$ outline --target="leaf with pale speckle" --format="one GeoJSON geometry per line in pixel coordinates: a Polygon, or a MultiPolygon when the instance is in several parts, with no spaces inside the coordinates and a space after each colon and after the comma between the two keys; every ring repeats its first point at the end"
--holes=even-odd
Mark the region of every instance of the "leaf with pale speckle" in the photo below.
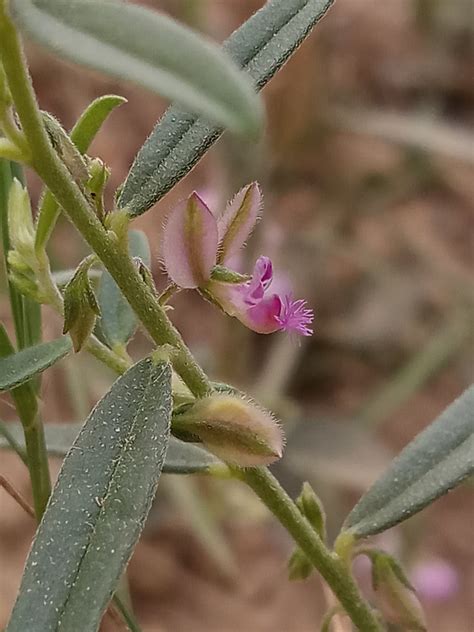
{"type": "Polygon", "coordinates": [[[169,364],[161,362],[155,365],[149,357],[136,364],[118,379],[92,412],[65,459],[57,482],[29,554],[17,601],[7,628],[8,632],[23,632],[27,630],[92,632],[98,629],[102,615],[113,593],[142,530],[155,493],[168,445],[171,410],[171,370],[169,364]]]}
{"type": "Polygon", "coordinates": [[[0,392],[10,390],[26,382],[49,367],[69,353],[72,349],[72,342],[68,335],[51,341],[25,348],[0,359],[0,392]]]}

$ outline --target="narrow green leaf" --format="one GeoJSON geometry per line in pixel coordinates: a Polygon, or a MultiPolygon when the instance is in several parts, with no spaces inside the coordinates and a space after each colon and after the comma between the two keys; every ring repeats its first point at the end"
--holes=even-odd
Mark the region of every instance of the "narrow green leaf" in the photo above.
{"type": "Polygon", "coordinates": [[[90,415],[65,460],[28,558],[17,601],[7,628],[7,632],[24,632],[28,630],[79,630],[83,632],[93,632],[98,629],[101,617],[113,593],[142,530],[156,490],[168,442],[171,410],[171,369],[167,363],[153,364],[150,358],[136,364],[118,379],[90,415]]]}
{"type": "MultiPolygon", "coordinates": [[[[138,323],[137,318],[116,283],[108,272],[104,271],[101,278],[98,294],[99,307],[102,315],[100,322],[100,330],[107,343],[112,347],[116,344],[122,345],[127,343],[135,333],[138,323]]],[[[146,235],[140,231],[133,230],[129,232],[129,247],[132,257],[139,257],[148,267],[150,264],[150,250],[146,235]]]]}
{"type": "Polygon", "coordinates": [[[115,108],[127,102],[127,98],[117,95],[104,95],[97,98],[90,103],[83,112],[71,130],[70,137],[72,141],[81,153],[86,153],[95,137],[109,115],[115,108]]]}
{"type": "Polygon", "coordinates": [[[417,513],[440,496],[449,491],[474,472],[474,385],[457,399],[430,425],[409,444],[392,463],[386,472],[359,501],[345,521],[344,528],[358,537],[363,537],[381,532],[417,513]]]}
{"type": "MultiPolygon", "coordinates": [[[[77,121],[71,131],[70,138],[80,153],[86,153],[91,143],[108,116],[115,108],[125,102],[126,98],[115,95],[105,95],[96,99],[89,104],[77,121]]],[[[49,238],[53,230],[60,212],[60,208],[51,192],[46,190],[39,210],[36,230],[35,247],[38,251],[44,249],[49,238]]]]}
{"type": "MultiPolygon", "coordinates": [[[[163,467],[163,473],[177,474],[204,473],[212,466],[220,464],[219,459],[198,445],[184,442],[170,435],[168,450],[163,467]]],[[[64,457],[70,449],[82,427],[81,423],[46,423],[44,427],[48,452],[51,456],[64,457]]],[[[4,424],[10,436],[21,450],[24,446],[24,439],[21,425],[17,422],[9,422],[4,424]]],[[[0,435],[0,449],[11,449],[6,437],[0,435]]]]}
{"type": "MultiPolygon", "coordinates": [[[[171,107],[157,124],[138,154],[120,193],[118,203],[121,208],[127,208],[133,217],[142,214],[161,198],[181,179],[187,174],[222,133],[223,129],[177,107],[171,107]]],[[[255,14],[229,37],[223,47],[240,67],[248,72],[258,88],[262,88],[284,64],[330,7],[334,0],[269,0],[262,9],[255,14]]]]}
{"type": "Polygon", "coordinates": [[[30,347],[24,349],[16,353],[0,358],[0,392],[10,390],[28,381],[34,376],[48,368],[72,350],[72,344],[70,339],[67,335],[49,342],[43,343],[30,347]]]}
{"type": "Polygon", "coordinates": [[[57,54],[76,62],[118,78],[132,81],[206,116],[222,125],[240,133],[256,136],[264,119],[262,106],[250,81],[222,52],[219,47],[159,12],[117,0],[11,0],[13,17],[17,23],[31,38],[47,47],[57,54]]]}

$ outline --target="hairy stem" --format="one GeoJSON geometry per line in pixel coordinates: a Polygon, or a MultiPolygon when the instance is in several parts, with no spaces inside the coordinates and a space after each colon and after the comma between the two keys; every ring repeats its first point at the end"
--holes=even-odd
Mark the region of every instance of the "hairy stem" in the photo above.
{"type": "Polygon", "coordinates": [[[334,553],[328,549],[292,500],[267,468],[249,468],[237,470],[237,476],[253,489],[258,496],[288,531],[328,584],[356,626],[363,632],[380,632],[383,628],[371,608],[363,598],[345,563],[334,553]]]}
{"type": "MultiPolygon", "coordinates": [[[[118,248],[116,237],[105,229],[75,182],[71,181],[69,173],[52,148],[42,122],[16,31],[5,10],[5,0],[0,0],[0,53],[11,92],[20,121],[31,151],[33,166],[81,234],[104,264],[156,344],[173,346],[177,351],[173,355],[173,367],[196,397],[201,397],[213,391],[212,385],[184,343],[179,333],[173,326],[152,290],[142,279],[133,261],[118,248]]],[[[341,560],[328,550],[288,496],[269,472],[264,467],[239,471],[239,475],[257,494],[286,528],[326,580],[343,605],[357,627],[364,632],[380,632],[381,628],[370,607],[361,597],[356,585],[341,560]]]]}

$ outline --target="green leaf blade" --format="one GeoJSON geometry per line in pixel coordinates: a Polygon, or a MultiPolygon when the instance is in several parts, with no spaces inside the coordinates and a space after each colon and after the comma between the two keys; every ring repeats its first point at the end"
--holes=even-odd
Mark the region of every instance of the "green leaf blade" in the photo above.
{"type": "Polygon", "coordinates": [[[127,102],[124,97],[116,95],[104,95],[92,101],[83,112],[73,127],[70,134],[71,140],[82,154],[86,153],[95,137],[105,121],[115,108],[127,102]]]}
{"type": "Polygon", "coordinates": [[[141,532],[158,484],[168,442],[171,412],[171,369],[167,363],[154,364],[150,358],[136,364],[118,379],[90,415],[64,462],[56,485],[34,541],[26,566],[19,594],[7,630],[13,632],[28,630],[78,630],[89,632],[97,630],[102,616],[141,532]]]}
{"type": "Polygon", "coordinates": [[[474,472],[474,385],[468,389],[456,400],[431,424],[410,443],[392,463],[385,473],[358,502],[345,521],[344,528],[358,537],[364,537],[381,532],[410,517],[442,495],[448,492],[474,472]]]}
{"type": "Polygon", "coordinates": [[[163,14],[138,6],[119,1],[101,0],[100,4],[94,0],[12,0],[13,17],[21,28],[36,41],[68,59],[118,78],[132,81],[196,111],[239,133],[255,137],[262,126],[263,108],[251,83],[221,51],[219,47],[163,14]],[[179,42],[179,55],[175,49],[179,42]]]}
{"type": "MultiPolygon", "coordinates": [[[[176,183],[186,175],[223,132],[222,128],[174,106],[168,109],[140,150],[121,191],[118,202],[119,207],[127,209],[133,217],[143,213],[166,194],[176,183]]],[[[247,71],[258,88],[262,88],[284,64],[330,7],[334,0],[270,0],[224,42],[223,47],[243,70],[247,71]]]]}
{"type": "Polygon", "coordinates": [[[50,367],[69,353],[72,349],[72,343],[67,335],[49,342],[47,342],[23,349],[16,353],[0,358],[0,392],[7,391],[19,386],[50,367]]]}
{"type": "MultiPolygon", "coordinates": [[[[125,345],[132,337],[136,330],[138,322],[135,314],[110,274],[104,270],[101,279],[98,294],[98,301],[101,314],[100,325],[100,330],[105,339],[110,346],[119,345],[125,345]]],[[[149,267],[151,258],[147,236],[141,231],[131,230],[129,234],[129,246],[130,254],[134,257],[139,257],[149,267]]]]}

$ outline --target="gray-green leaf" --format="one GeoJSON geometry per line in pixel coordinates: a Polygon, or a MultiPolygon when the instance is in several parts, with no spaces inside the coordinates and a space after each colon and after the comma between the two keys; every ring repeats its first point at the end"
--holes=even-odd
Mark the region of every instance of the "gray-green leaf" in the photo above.
{"type": "Polygon", "coordinates": [[[167,363],[153,364],[152,359],[145,359],[135,365],[119,378],[91,414],[65,459],[57,482],[29,554],[19,593],[7,630],[11,632],[23,632],[27,630],[77,630],[92,632],[98,629],[101,617],[113,593],[141,532],[154,496],[168,444],[171,409],[171,370],[167,363]]]}
{"type": "MultiPolygon", "coordinates": [[[[170,435],[168,450],[163,467],[163,473],[182,474],[187,474],[200,472],[205,473],[211,466],[221,464],[219,459],[198,445],[184,442],[170,435]]],[[[70,449],[82,427],[81,423],[45,423],[44,429],[48,453],[52,456],[64,457],[70,449]]],[[[7,422],[6,426],[11,436],[20,449],[24,447],[24,435],[21,424],[17,422],[7,422]]],[[[0,434],[0,449],[11,449],[7,439],[0,434]]]]}
{"type": "MultiPolygon", "coordinates": [[[[101,313],[100,330],[109,346],[126,344],[134,334],[138,323],[137,318],[116,283],[108,272],[104,270],[100,283],[98,294],[98,300],[101,313]]],[[[132,257],[139,257],[146,265],[150,265],[150,250],[146,235],[140,231],[133,230],[129,232],[129,247],[132,257]]]]}
{"type": "Polygon", "coordinates": [[[359,538],[379,533],[408,518],[454,487],[474,472],[474,385],[457,399],[430,425],[409,444],[392,463],[386,472],[360,500],[346,519],[344,528],[359,538]]]}
{"type": "MultiPolygon", "coordinates": [[[[161,198],[182,178],[186,175],[224,131],[221,127],[211,125],[208,121],[176,107],[171,107],[157,124],[138,154],[120,193],[118,203],[121,208],[127,208],[133,217],[142,214],[161,198]]],[[[238,65],[248,72],[258,88],[262,88],[284,64],[330,7],[334,0],[269,0],[262,9],[255,14],[230,36],[223,46],[238,65]]]]}
{"type": "Polygon", "coordinates": [[[24,383],[51,366],[66,355],[72,350],[72,343],[69,336],[63,336],[50,342],[39,344],[22,350],[6,357],[0,358],[0,391],[7,391],[24,383]]]}
{"type": "Polygon", "coordinates": [[[19,27],[35,40],[63,57],[118,78],[132,81],[179,103],[193,111],[206,115],[212,120],[239,133],[255,136],[261,127],[263,119],[263,108],[250,81],[217,46],[162,13],[116,0],[11,0],[12,14],[19,27]]]}

